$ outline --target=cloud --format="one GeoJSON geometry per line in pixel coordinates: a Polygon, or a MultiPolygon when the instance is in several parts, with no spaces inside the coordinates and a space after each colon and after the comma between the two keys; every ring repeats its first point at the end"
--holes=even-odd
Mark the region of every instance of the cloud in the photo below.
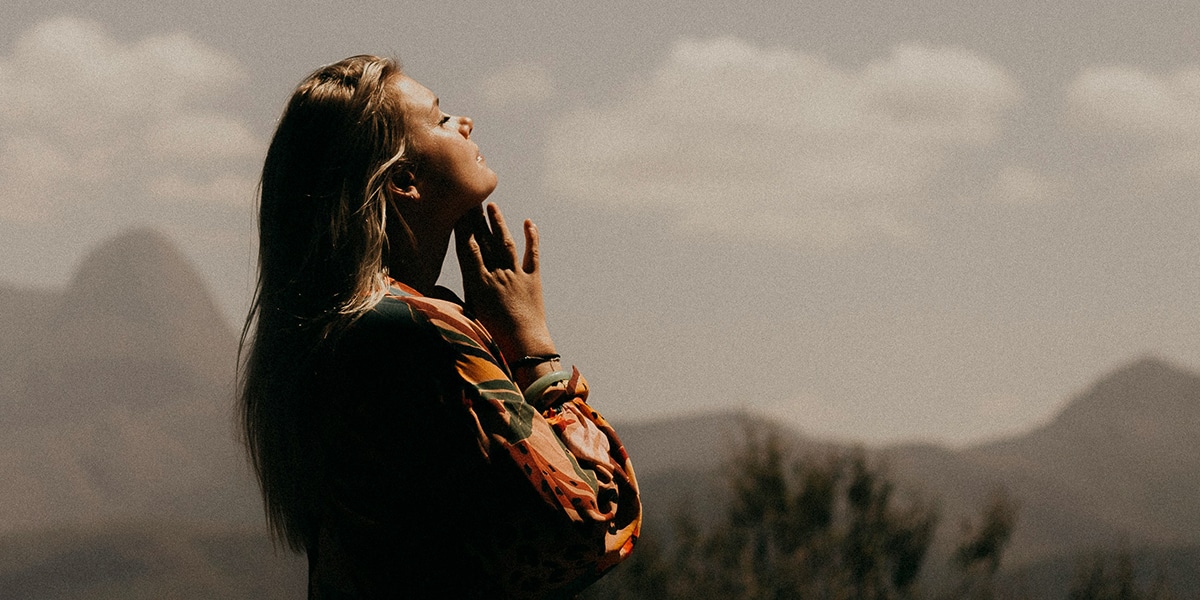
{"type": "Polygon", "coordinates": [[[1184,68],[1170,76],[1157,76],[1135,69],[1123,67],[1101,67],[1083,71],[1068,87],[1068,97],[1074,118],[1080,126],[1094,130],[1131,135],[1163,137],[1200,135],[1200,67],[1184,68]]]}
{"type": "Polygon", "coordinates": [[[147,128],[145,139],[150,150],[170,157],[189,160],[210,160],[217,161],[228,158],[254,158],[260,154],[259,143],[244,123],[223,115],[207,114],[181,114],[171,119],[163,120],[147,128]]]}
{"type": "MultiPolygon", "coordinates": [[[[114,196],[136,195],[147,202],[174,202],[184,197],[152,182],[157,179],[185,179],[200,183],[194,189],[226,187],[231,178],[252,182],[249,158],[262,154],[262,144],[236,116],[218,113],[209,105],[246,81],[246,72],[235,60],[183,34],[152,36],[131,43],[112,38],[98,23],[63,16],[40,23],[18,37],[9,54],[0,57],[0,145],[0,196],[7,208],[0,210],[0,219],[21,222],[47,222],[67,206],[112,201],[114,196]]],[[[222,198],[187,197],[188,202],[227,201],[229,194],[222,198]]]]}
{"type": "Polygon", "coordinates": [[[490,103],[499,107],[512,107],[525,104],[535,104],[546,101],[554,92],[553,81],[548,71],[540,65],[524,63],[510,65],[486,79],[481,88],[483,97],[490,103]]]}
{"type": "Polygon", "coordinates": [[[1200,66],[1184,67],[1169,75],[1157,75],[1129,67],[1109,66],[1088,69],[1077,76],[1066,89],[1071,121],[1083,131],[1112,137],[1134,144],[1123,149],[1134,154],[1134,158],[1144,171],[1153,176],[1183,176],[1200,178],[1200,66]]]}
{"type": "Polygon", "coordinates": [[[963,49],[898,46],[890,55],[857,69],[839,68],[818,56],[777,48],[760,48],[734,38],[701,41],[681,40],[648,80],[634,84],[619,100],[603,106],[582,106],[555,120],[548,133],[546,183],[551,190],[582,201],[598,201],[624,209],[650,208],[665,211],[684,230],[718,235],[768,237],[786,242],[829,246],[874,239],[894,240],[919,235],[919,226],[907,216],[912,206],[927,199],[927,188],[952,152],[989,145],[999,136],[1002,114],[1020,98],[1020,89],[1003,69],[963,49]]]}

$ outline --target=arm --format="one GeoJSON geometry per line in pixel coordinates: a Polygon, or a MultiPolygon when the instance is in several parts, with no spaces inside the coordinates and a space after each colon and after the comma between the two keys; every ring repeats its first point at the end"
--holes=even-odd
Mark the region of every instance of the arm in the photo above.
{"type": "MultiPolygon", "coordinates": [[[[484,552],[493,573],[503,574],[505,589],[580,589],[629,555],[640,531],[641,509],[638,488],[630,461],[616,434],[600,414],[587,405],[588,384],[573,367],[570,376],[551,385],[530,402],[512,380],[496,343],[480,324],[465,317],[457,305],[429,298],[409,297],[403,301],[435,329],[447,346],[462,396],[443,396],[443,402],[462,403],[480,452],[491,465],[491,476],[506,482],[500,487],[524,488],[516,497],[526,499],[502,511],[503,519],[524,540],[521,544],[538,549],[532,562],[528,554],[514,553],[501,539],[489,543],[499,550],[484,552]]],[[[484,486],[470,492],[498,491],[484,486]]]]}
{"type": "MultiPolygon", "coordinates": [[[[539,238],[537,229],[529,219],[524,222],[525,252],[519,265],[516,246],[496,205],[490,204],[486,220],[482,209],[474,209],[461,219],[455,229],[456,246],[467,304],[494,338],[504,360],[510,365],[518,363],[522,357],[551,355],[556,353],[546,322],[540,273],[539,238]]],[[[515,369],[513,379],[523,391],[535,380],[556,370],[557,365],[547,362],[515,369]]]]}
{"type": "Polygon", "coordinates": [[[555,371],[559,364],[546,362],[509,372],[505,367],[524,356],[550,354],[556,351],[545,323],[539,265],[537,229],[527,220],[524,225],[526,244],[524,258],[518,267],[517,251],[497,207],[489,205],[487,222],[482,211],[472,211],[456,229],[456,243],[468,303],[482,325],[479,340],[495,339],[494,349],[485,356],[464,347],[458,366],[460,376],[476,389],[481,405],[473,407],[492,450],[501,449],[521,470],[547,506],[600,539],[587,541],[603,555],[595,556],[599,573],[628,556],[640,528],[641,508],[636,481],[629,458],[611,426],[587,404],[588,384],[574,367],[542,391],[525,396],[532,382],[555,371]]]}
{"type": "Polygon", "coordinates": [[[642,511],[635,477],[619,439],[599,414],[587,407],[587,382],[572,369],[572,376],[549,387],[531,405],[513,382],[496,344],[481,324],[466,317],[458,303],[421,296],[398,287],[340,341],[339,361],[331,366],[326,411],[318,419],[324,432],[331,473],[324,519],[339,531],[349,561],[370,580],[402,582],[407,578],[435,585],[438,575],[426,568],[408,569],[413,551],[429,558],[423,565],[449,564],[459,557],[477,565],[461,574],[461,584],[497,597],[570,597],[628,555],[638,536],[642,511]]]}

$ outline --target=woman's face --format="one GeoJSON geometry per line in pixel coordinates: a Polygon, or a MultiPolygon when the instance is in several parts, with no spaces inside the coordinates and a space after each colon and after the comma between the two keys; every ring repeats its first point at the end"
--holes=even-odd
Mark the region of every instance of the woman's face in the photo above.
{"type": "Polygon", "coordinates": [[[497,176],[487,165],[477,146],[470,138],[474,122],[468,117],[446,115],[441,109],[437,98],[431,91],[407,76],[402,76],[397,84],[405,107],[405,121],[419,162],[413,184],[423,202],[435,202],[438,207],[461,212],[484,201],[497,185],[497,176]]]}

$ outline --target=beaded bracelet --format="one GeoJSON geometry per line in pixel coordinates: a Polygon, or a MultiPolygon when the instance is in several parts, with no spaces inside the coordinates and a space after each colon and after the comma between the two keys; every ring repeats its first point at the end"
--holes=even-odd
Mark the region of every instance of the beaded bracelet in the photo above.
{"type": "Polygon", "coordinates": [[[539,378],[527,387],[523,394],[526,402],[533,404],[536,399],[550,387],[560,382],[570,380],[572,376],[571,372],[563,370],[550,373],[539,378]]]}
{"type": "Polygon", "coordinates": [[[561,359],[561,355],[554,353],[555,354],[539,355],[533,355],[525,356],[512,364],[513,369],[533,367],[545,362],[558,361],[561,359]]]}

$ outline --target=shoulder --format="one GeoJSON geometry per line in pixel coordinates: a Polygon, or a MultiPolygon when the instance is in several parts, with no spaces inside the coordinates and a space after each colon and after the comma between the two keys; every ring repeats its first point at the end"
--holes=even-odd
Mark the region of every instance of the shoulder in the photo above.
{"type": "Polygon", "coordinates": [[[438,292],[439,297],[424,296],[404,288],[393,286],[385,297],[372,308],[362,314],[342,334],[337,344],[339,355],[359,358],[362,352],[381,353],[392,356],[431,352],[437,355],[464,357],[473,357],[482,361],[499,362],[500,353],[489,333],[482,325],[468,316],[450,291],[438,292]]]}
{"type": "Polygon", "coordinates": [[[467,345],[490,349],[494,345],[491,336],[483,326],[466,314],[460,301],[451,291],[438,287],[434,296],[424,296],[394,286],[381,301],[363,317],[364,324],[369,326],[376,324],[390,327],[430,328],[451,345],[467,345]]]}
{"type": "MultiPolygon", "coordinates": [[[[392,397],[395,390],[402,388],[409,396],[420,395],[419,391],[434,385],[433,380],[448,381],[453,377],[454,366],[462,352],[451,340],[463,335],[447,329],[443,319],[417,298],[389,294],[373,307],[361,314],[333,340],[326,370],[330,380],[345,388],[354,390],[352,395],[392,397]]],[[[437,396],[430,387],[426,396],[437,396]]]]}
{"type": "Polygon", "coordinates": [[[441,325],[461,326],[462,321],[469,323],[460,306],[451,301],[423,296],[407,289],[393,286],[377,304],[360,315],[356,320],[354,326],[358,328],[368,328],[383,327],[391,329],[421,329],[441,325]]]}

